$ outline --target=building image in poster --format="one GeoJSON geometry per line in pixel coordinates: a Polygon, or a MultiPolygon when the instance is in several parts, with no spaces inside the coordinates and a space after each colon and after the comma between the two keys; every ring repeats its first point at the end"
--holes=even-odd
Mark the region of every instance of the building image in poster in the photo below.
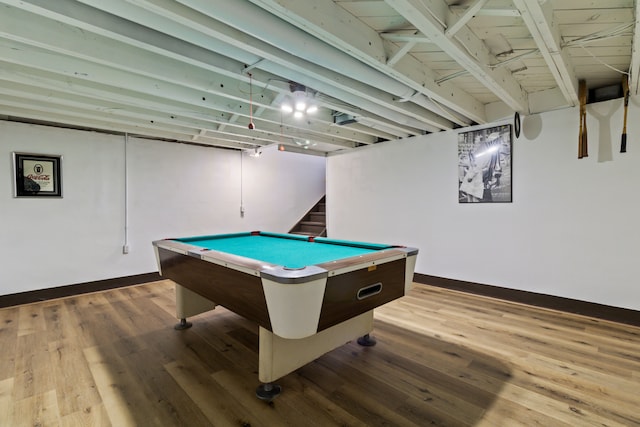
{"type": "Polygon", "coordinates": [[[458,173],[459,203],[475,203],[512,202],[511,157],[511,124],[462,133],[458,134],[458,173]]]}

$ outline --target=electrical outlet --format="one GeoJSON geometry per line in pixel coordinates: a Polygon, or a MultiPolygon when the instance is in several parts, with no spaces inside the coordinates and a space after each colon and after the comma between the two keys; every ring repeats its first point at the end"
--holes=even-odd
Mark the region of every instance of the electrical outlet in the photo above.
{"type": "Polygon", "coordinates": [[[122,253],[124,254],[128,254],[129,252],[129,247],[128,245],[124,245],[122,249],[122,253]]]}
{"type": "Polygon", "coordinates": [[[245,210],[243,206],[241,206],[240,209],[240,215],[242,219],[244,216],[245,210]]]}

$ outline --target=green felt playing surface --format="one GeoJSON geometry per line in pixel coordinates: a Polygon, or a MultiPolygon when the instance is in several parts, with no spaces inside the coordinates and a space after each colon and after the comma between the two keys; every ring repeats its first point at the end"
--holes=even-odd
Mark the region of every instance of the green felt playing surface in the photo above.
{"type": "Polygon", "coordinates": [[[390,246],[333,240],[325,238],[318,238],[313,242],[308,242],[307,237],[301,236],[263,233],[259,235],[253,235],[249,233],[234,234],[181,239],[176,240],[208,249],[227,253],[282,266],[293,269],[301,268],[305,266],[323,263],[366,254],[391,247],[390,246]]]}

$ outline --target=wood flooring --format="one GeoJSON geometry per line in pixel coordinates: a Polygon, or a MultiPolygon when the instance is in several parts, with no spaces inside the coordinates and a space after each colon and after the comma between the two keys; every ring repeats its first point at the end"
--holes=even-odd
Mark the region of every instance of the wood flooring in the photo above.
{"type": "Polygon", "coordinates": [[[409,295],[376,309],[374,335],[379,343],[374,347],[362,347],[350,342],[278,381],[284,392],[270,403],[256,399],[258,338],[256,325],[221,307],[193,318],[194,327],[183,331],[174,331],[174,289],[170,281],[159,281],[142,285],[0,309],[0,426],[192,426],[640,426],[640,328],[417,284],[409,295]]]}

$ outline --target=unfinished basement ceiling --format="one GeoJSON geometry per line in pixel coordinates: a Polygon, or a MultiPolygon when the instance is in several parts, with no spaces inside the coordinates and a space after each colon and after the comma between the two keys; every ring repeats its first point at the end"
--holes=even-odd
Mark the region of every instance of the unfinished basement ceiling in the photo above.
{"type": "Polygon", "coordinates": [[[635,24],[639,18],[635,0],[479,0],[459,1],[425,0],[343,1],[329,0],[0,0],[0,115],[3,119],[36,121],[251,151],[260,146],[283,144],[287,150],[323,155],[379,142],[486,123],[512,116],[516,112],[525,115],[578,105],[578,81],[584,79],[594,95],[616,97],[622,79],[628,72],[631,95],[637,95],[640,58],[635,24]],[[296,96],[318,106],[318,111],[297,117],[282,111],[281,105],[296,96]]]}

